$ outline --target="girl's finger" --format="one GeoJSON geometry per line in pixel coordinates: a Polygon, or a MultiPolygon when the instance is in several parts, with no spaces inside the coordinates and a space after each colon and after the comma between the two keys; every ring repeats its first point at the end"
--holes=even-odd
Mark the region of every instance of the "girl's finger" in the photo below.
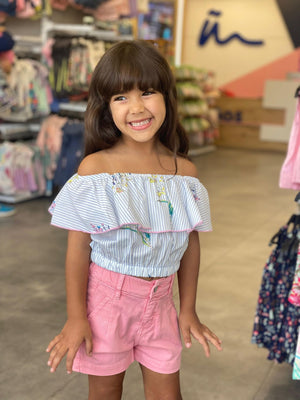
{"type": "Polygon", "coordinates": [[[186,347],[189,348],[190,348],[192,344],[191,339],[190,331],[189,329],[181,328],[182,336],[184,342],[186,347]]]}
{"type": "Polygon", "coordinates": [[[202,346],[204,350],[206,357],[210,357],[210,350],[209,345],[206,339],[205,338],[201,339],[203,338],[197,340],[199,341],[199,342],[202,346]]]}
{"type": "Polygon", "coordinates": [[[221,342],[219,338],[214,335],[215,336],[212,336],[209,338],[208,339],[210,342],[211,343],[220,351],[222,350],[221,342]]]}
{"type": "Polygon", "coordinates": [[[193,337],[201,344],[204,350],[206,357],[209,357],[210,355],[210,350],[208,342],[204,335],[198,332],[192,332],[193,337]]]}
{"type": "Polygon", "coordinates": [[[50,352],[56,345],[60,340],[61,336],[59,335],[57,335],[48,345],[47,350],[46,348],[46,352],[50,352]]]}
{"type": "Polygon", "coordinates": [[[64,347],[61,347],[55,354],[51,362],[51,367],[50,372],[55,372],[58,366],[65,355],[67,351],[68,350],[64,347]]]}
{"type": "Polygon", "coordinates": [[[69,349],[66,361],[66,365],[67,373],[70,374],[72,373],[73,362],[77,351],[77,349],[72,350],[70,349],[69,349]]]}
{"type": "Polygon", "coordinates": [[[47,363],[49,367],[51,367],[51,369],[50,369],[51,371],[53,367],[53,363],[55,359],[57,356],[57,350],[53,349],[55,350],[52,350],[49,358],[47,363]]]}

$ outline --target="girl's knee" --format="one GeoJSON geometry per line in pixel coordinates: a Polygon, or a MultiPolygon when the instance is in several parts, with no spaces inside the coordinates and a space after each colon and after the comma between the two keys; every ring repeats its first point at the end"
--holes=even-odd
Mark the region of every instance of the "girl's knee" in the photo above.
{"type": "Polygon", "coordinates": [[[125,374],[125,371],[123,373],[111,376],[99,376],[89,375],[89,395],[88,400],[120,400],[122,395],[123,386],[123,382],[125,374]]]}
{"type": "Polygon", "coordinates": [[[155,372],[141,365],[142,373],[143,374],[144,388],[146,400],[182,400],[180,386],[179,371],[175,373],[169,374],[163,374],[155,372]]]}

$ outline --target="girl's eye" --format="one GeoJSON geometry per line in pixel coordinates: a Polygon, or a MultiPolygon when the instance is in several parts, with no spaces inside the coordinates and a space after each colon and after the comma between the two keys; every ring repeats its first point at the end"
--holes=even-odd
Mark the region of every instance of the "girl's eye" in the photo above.
{"type": "Polygon", "coordinates": [[[150,89],[148,90],[144,92],[143,91],[143,96],[148,96],[156,93],[154,90],[150,89]]]}
{"type": "Polygon", "coordinates": [[[119,96],[113,97],[113,101],[123,101],[127,98],[126,97],[121,95],[119,96]]]}

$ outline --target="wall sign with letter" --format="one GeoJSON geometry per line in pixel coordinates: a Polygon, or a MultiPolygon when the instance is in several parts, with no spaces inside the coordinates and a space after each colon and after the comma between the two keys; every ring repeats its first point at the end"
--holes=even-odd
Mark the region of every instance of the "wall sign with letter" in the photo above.
{"type": "Polygon", "coordinates": [[[240,41],[242,44],[252,46],[260,46],[264,44],[264,40],[258,40],[246,38],[245,36],[240,33],[236,32],[230,33],[225,36],[221,37],[220,28],[220,24],[219,20],[216,22],[210,20],[210,17],[215,17],[219,19],[222,15],[222,12],[217,10],[209,10],[208,13],[209,17],[205,20],[202,27],[200,31],[199,38],[198,42],[199,46],[205,46],[207,42],[212,37],[218,45],[225,45],[229,43],[234,40],[240,41]]]}

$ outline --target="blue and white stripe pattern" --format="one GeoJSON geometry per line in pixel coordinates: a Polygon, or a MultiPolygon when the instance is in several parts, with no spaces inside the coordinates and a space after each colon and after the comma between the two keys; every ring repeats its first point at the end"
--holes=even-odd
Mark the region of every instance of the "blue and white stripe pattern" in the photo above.
{"type": "Polygon", "coordinates": [[[86,232],[91,234],[91,260],[102,267],[117,272],[135,276],[152,277],[169,276],[178,270],[180,262],[188,243],[188,236],[191,231],[211,231],[211,226],[209,202],[207,191],[197,178],[186,176],[181,176],[121,173],[112,174],[102,173],[93,175],[83,176],[76,174],[64,185],[49,209],[52,216],[51,223],[56,226],[70,230],[86,232]]]}

